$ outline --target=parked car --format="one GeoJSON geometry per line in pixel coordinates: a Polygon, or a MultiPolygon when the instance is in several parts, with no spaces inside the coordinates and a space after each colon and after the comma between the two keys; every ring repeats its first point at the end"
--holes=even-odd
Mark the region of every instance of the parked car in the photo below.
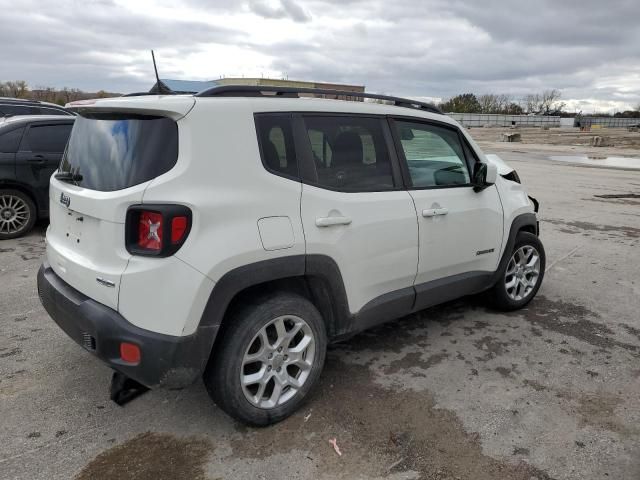
{"type": "Polygon", "coordinates": [[[495,307],[506,310],[522,308],[537,294],[545,271],[545,251],[538,237],[537,203],[528,197],[516,173],[497,157],[486,157],[464,128],[431,106],[406,99],[376,96],[389,104],[297,97],[301,95],[328,93],[320,90],[235,86],[214,88],[192,96],[144,96],[100,100],[76,107],[80,111],[59,171],[51,178],[51,222],[47,235],[47,255],[37,277],[40,299],[52,318],[71,338],[126,377],[148,387],[188,385],[201,375],[212,399],[228,414],[249,425],[266,425],[283,419],[297,410],[320,376],[328,343],[342,340],[370,327],[455,298],[485,291],[495,307]]]}
{"type": "Polygon", "coordinates": [[[0,97],[0,118],[21,115],[63,115],[72,116],[75,114],[67,109],[56,104],[46,102],[31,100],[11,98],[4,97],[0,97]]]}
{"type": "Polygon", "coordinates": [[[18,237],[25,234],[31,229],[38,218],[47,218],[49,214],[49,178],[59,165],[76,116],[49,116],[39,115],[37,116],[15,116],[0,121],[0,240],[18,237]]]}

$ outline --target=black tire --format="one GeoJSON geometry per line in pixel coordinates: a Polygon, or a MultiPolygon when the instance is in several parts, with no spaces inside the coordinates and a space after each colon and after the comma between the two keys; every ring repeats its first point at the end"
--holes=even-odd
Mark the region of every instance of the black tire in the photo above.
{"type": "Polygon", "coordinates": [[[522,247],[531,246],[536,249],[540,257],[539,274],[537,278],[537,282],[531,291],[525,296],[517,301],[508,294],[506,286],[506,274],[509,264],[508,260],[500,273],[499,279],[496,283],[488,292],[488,298],[491,306],[499,310],[506,311],[516,310],[524,307],[535,297],[542,283],[544,277],[546,262],[546,256],[543,245],[537,236],[528,232],[521,231],[517,234],[513,249],[508,253],[509,259],[522,247]]]}
{"type": "MultiPolygon", "coordinates": [[[[216,340],[215,349],[203,375],[204,383],[211,398],[220,408],[232,417],[248,425],[262,427],[281,421],[295,412],[302,404],[313,386],[317,383],[325,361],[327,342],[325,327],[322,317],[314,305],[304,297],[291,293],[278,293],[271,296],[255,300],[255,303],[245,304],[235,309],[225,321],[230,323],[222,333],[222,337],[216,340]],[[241,374],[246,372],[242,364],[245,355],[260,330],[276,318],[291,315],[303,320],[310,327],[315,345],[315,352],[308,375],[305,381],[293,396],[282,404],[267,409],[252,404],[245,395],[241,382],[241,374]]],[[[285,365],[285,372],[290,368],[285,365]]]]}
{"type": "Polygon", "coordinates": [[[28,218],[15,229],[8,223],[3,223],[4,217],[0,219],[0,240],[5,240],[19,237],[24,235],[32,229],[37,219],[37,209],[32,199],[26,194],[21,191],[12,189],[0,189],[0,217],[6,213],[8,216],[15,212],[8,204],[9,201],[13,202],[18,198],[22,203],[26,210],[21,210],[26,212],[28,218]]]}

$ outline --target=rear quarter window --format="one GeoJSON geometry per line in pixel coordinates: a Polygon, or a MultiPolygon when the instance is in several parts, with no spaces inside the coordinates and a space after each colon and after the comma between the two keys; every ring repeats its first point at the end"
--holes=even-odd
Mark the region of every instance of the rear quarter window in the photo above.
{"type": "Polygon", "coordinates": [[[16,153],[18,149],[20,142],[24,129],[24,127],[20,127],[12,130],[6,131],[8,130],[2,131],[0,129],[0,153],[16,153]]]}

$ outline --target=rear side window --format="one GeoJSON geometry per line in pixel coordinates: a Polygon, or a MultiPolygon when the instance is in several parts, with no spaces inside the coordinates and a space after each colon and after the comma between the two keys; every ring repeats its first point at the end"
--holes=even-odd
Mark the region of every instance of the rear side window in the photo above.
{"type": "Polygon", "coordinates": [[[391,190],[395,188],[389,154],[383,133],[382,120],[368,117],[328,116],[305,116],[304,121],[313,156],[317,177],[312,183],[334,190],[354,192],[363,191],[378,191],[391,190]]]}
{"type": "Polygon", "coordinates": [[[262,160],[265,167],[272,172],[283,176],[298,179],[298,169],[293,136],[293,132],[290,114],[261,114],[255,116],[256,125],[262,160]]]}
{"type": "Polygon", "coordinates": [[[67,143],[72,128],[72,124],[59,124],[55,125],[33,125],[28,129],[20,148],[22,151],[57,153],[62,153],[67,143]]]}
{"type": "Polygon", "coordinates": [[[177,124],[169,118],[153,116],[131,115],[97,115],[95,116],[78,116],[75,121],[68,145],[59,168],[61,172],[67,172],[81,175],[83,179],[73,182],[85,188],[100,191],[112,191],[124,189],[150,180],[170,170],[176,164],[178,155],[178,131],[177,124]]]}
{"type": "Polygon", "coordinates": [[[395,122],[397,131],[407,164],[412,186],[416,188],[441,187],[468,185],[470,181],[469,171],[466,162],[463,148],[458,134],[455,130],[434,125],[404,121],[395,122]]]}
{"type": "Polygon", "coordinates": [[[14,129],[5,133],[0,132],[0,153],[16,153],[18,149],[24,128],[23,127],[14,129]]]}

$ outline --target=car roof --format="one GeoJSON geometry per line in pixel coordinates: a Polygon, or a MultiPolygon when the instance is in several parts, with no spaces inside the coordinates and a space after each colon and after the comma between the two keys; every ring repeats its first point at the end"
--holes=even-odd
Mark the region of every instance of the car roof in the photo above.
{"type": "Polygon", "coordinates": [[[24,99],[9,97],[0,97],[0,104],[7,104],[30,105],[37,105],[50,107],[57,108],[63,110],[67,110],[63,106],[50,102],[42,101],[38,100],[24,99]]]}
{"type": "Polygon", "coordinates": [[[204,97],[189,95],[147,95],[143,96],[116,97],[75,102],[66,105],[74,112],[123,111],[143,113],[147,112],[162,113],[170,112],[179,116],[184,116],[197,104],[201,108],[211,107],[215,111],[218,107],[239,108],[251,111],[255,113],[284,111],[291,112],[316,112],[402,116],[435,120],[440,122],[457,125],[456,121],[446,115],[404,106],[391,105],[366,101],[350,101],[338,99],[331,99],[307,97],[296,98],[272,96],[238,96],[204,97]]]}
{"type": "Polygon", "coordinates": [[[54,121],[58,123],[62,121],[66,121],[71,122],[75,121],[76,116],[64,115],[17,115],[8,117],[0,118],[0,127],[8,125],[24,124],[34,122],[49,122],[54,121]]]}

